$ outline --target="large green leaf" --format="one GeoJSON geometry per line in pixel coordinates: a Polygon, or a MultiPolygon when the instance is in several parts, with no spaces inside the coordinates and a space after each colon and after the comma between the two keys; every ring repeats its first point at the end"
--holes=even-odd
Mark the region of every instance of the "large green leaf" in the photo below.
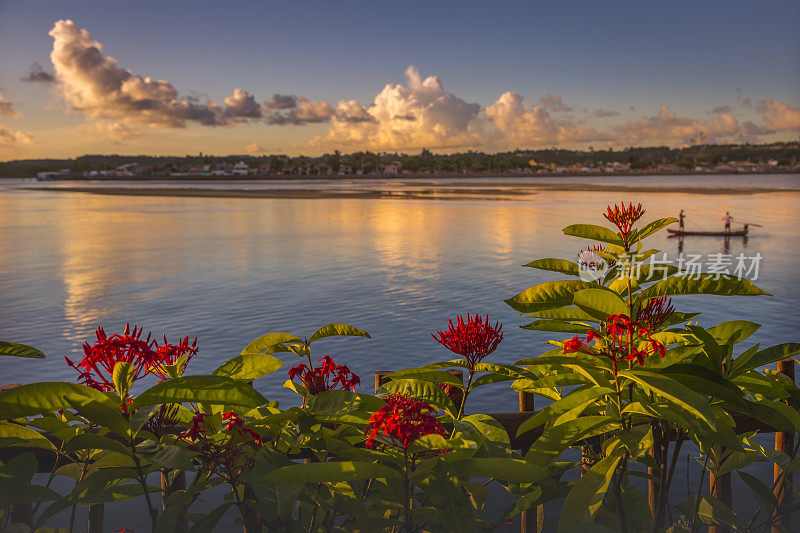
{"type": "Polygon", "coordinates": [[[706,398],[683,385],[676,380],[661,374],[641,369],[621,370],[618,375],[634,382],[678,406],[703,422],[712,429],[716,428],[714,415],[706,398]]]}
{"type": "Polygon", "coordinates": [[[37,358],[41,359],[45,358],[45,354],[41,351],[33,347],[18,343],[0,341],[0,356],[10,356],[28,358],[37,358]]]}
{"type": "Polygon", "coordinates": [[[402,394],[448,410],[450,413],[455,414],[457,408],[447,394],[436,384],[432,382],[414,379],[397,379],[388,382],[382,385],[382,389],[391,394],[402,394]]]}
{"type": "Polygon", "coordinates": [[[217,405],[232,405],[253,408],[268,402],[263,396],[247,384],[241,381],[221,376],[185,376],[178,378],[162,381],[139,395],[134,401],[134,407],[161,404],[190,402],[195,403],[207,403],[217,405]]]}
{"type": "Polygon", "coordinates": [[[512,308],[523,313],[529,313],[542,310],[564,307],[572,304],[575,293],[581,290],[598,287],[593,283],[577,280],[562,280],[542,283],[529,288],[524,291],[505,301],[512,308]]]}
{"type": "Polygon", "coordinates": [[[530,483],[538,481],[546,477],[546,471],[542,468],[522,459],[493,457],[495,458],[472,458],[455,462],[454,465],[459,473],[469,478],[474,477],[493,477],[500,480],[518,483],[530,483]]]}
{"type": "Polygon", "coordinates": [[[620,424],[609,416],[591,415],[582,417],[551,427],[538,439],[533,444],[526,455],[525,459],[540,467],[546,467],[556,460],[566,448],[581,440],[618,429],[620,424]]]}
{"type": "Polygon", "coordinates": [[[377,478],[385,479],[400,478],[400,473],[386,466],[368,462],[348,461],[331,461],[302,464],[296,464],[279,468],[268,473],[261,481],[268,483],[284,484],[315,483],[335,482],[377,478]]]}
{"type": "Polygon", "coordinates": [[[678,222],[678,219],[674,217],[669,217],[665,218],[662,218],[649,223],[637,231],[635,235],[637,239],[643,239],[659,231],[669,225],[678,222]]]}
{"type": "Polygon", "coordinates": [[[745,354],[733,360],[730,371],[731,376],[736,376],[759,367],[789,358],[800,353],[800,344],[796,343],[786,343],[774,346],[756,352],[745,356],[745,354]]]}
{"type": "Polygon", "coordinates": [[[578,524],[593,521],[595,515],[602,505],[607,490],[616,469],[621,459],[621,454],[614,454],[600,460],[577,481],[568,494],[561,510],[557,531],[562,532],[578,524]]]}
{"type": "Polygon", "coordinates": [[[37,431],[21,425],[8,422],[0,422],[0,448],[13,447],[30,447],[41,448],[49,450],[55,450],[55,446],[45,437],[37,431]]]}
{"type": "Polygon", "coordinates": [[[458,378],[457,376],[449,372],[437,370],[430,370],[415,368],[393,372],[385,377],[392,380],[399,379],[416,379],[424,381],[429,381],[434,383],[451,384],[460,388],[464,387],[463,380],[458,378]]]}
{"type": "Polygon", "coordinates": [[[340,418],[349,415],[355,415],[358,421],[368,419],[370,414],[378,410],[386,403],[382,400],[374,396],[352,392],[348,390],[323,391],[308,398],[308,411],[319,417],[329,418],[340,418]]]}
{"type": "Polygon", "coordinates": [[[130,456],[131,450],[121,442],[102,435],[89,433],[78,434],[67,442],[64,449],[64,453],[71,453],[75,451],[87,449],[92,450],[108,450],[130,456]]]}
{"type": "Polygon", "coordinates": [[[303,343],[302,339],[294,335],[285,333],[270,333],[252,341],[246,345],[242,352],[243,353],[263,352],[269,348],[277,344],[292,343],[292,342],[303,343]]]}
{"type": "Polygon", "coordinates": [[[580,389],[569,394],[564,398],[551,404],[529,418],[520,425],[517,432],[517,437],[522,434],[549,421],[560,423],[566,422],[569,420],[559,420],[562,415],[569,413],[574,414],[573,418],[577,417],[588,405],[592,404],[601,396],[613,394],[614,390],[610,388],[591,386],[586,388],[580,389]]]}
{"type": "Polygon", "coordinates": [[[585,334],[590,329],[594,329],[584,324],[564,322],[559,320],[538,320],[528,324],[520,327],[520,328],[534,331],[545,331],[565,333],[574,333],[585,334]]]}
{"type": "Polygon", "coordinates": [[[585,312],[579,309],[571,307],[562,307],[564,308],[542,310],[533,312],[527,315],[528,317],[533,318],[552,320],[583,321],[595,322],[597,319],[585,312]]]}
{"type": "Polygon", "coordinates": [[[569,275],[577,276],[579,273],[579,268],[577,264],[567,260],[555,258],[545,258],[532,261],[522,266],[535,268],[543,270],[557,272],[569,275]]]}
{"type": "Polygon", "coordinates": [[[231,359],[216,369],[213,373],[214,375],[221,376],[244,381],[253,381],[278,370],[284,363],[275,357],[270,355],[258,352],[243,352],[242,354],[231,359]]]}
{"type": "Polygon", "coordinates": [[[68,409],[92,402],[107,403],[110,399],[107,394],[83,385],[65,382],[36,382],[0,391],[0,412],[4,418],[10,419],[46,413],[58,410],[68,409]]]}
{"type": "Polygon", "coordinates": [[[609,316],[622,314],[626,315],[630,314],[628,307],[624,300],[616,293],[607,289],[591,288],[575,293],[573,301],[574,305],[597,319],[604,320],[609,316]]]}
{"type": "Polygon", "coordinates": [[[320,328],[309,337],[308,342],[313,342],[319,339],[332,336],[359,336],[368,338],[372,338],[366,331],[359,329],[347,324],[337,323],[331,323],[320,328]]]}
{"type": "Polygon", "coordinates": [[[605,227],[596,225],[586,224],[574,224],[561,229],[565,235],[574,236],[621,246],[623,245],[623,241],[617,233],[605,227]]]}
{"type": "Polygon", "coordinates": [[[729,295],[771,295],[747,280],[738,278],[730,275],[704,274],[685,274],[671,277],[656,283],[640,292],[640,298],[652,298],[664,296],[699,294],[729,295]]]}
{"type": "Polygon", "coordinates": [[[726,321],[707,329],[707,332],[713,336],[720,345],[739,343],[757,331],[762,325],[750,321],[742,320],[735,320],[733,321],[726,321]]]}

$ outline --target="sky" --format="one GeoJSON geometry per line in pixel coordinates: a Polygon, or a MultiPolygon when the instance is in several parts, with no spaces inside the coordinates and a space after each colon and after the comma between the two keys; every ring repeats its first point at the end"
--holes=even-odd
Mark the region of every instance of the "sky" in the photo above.
{"type": "Polygon", "coordinates": [[[179,2],[132,2],[0,0],[0,160],[104,154],[318,154],[333,151],[489,151],[549,148],[597,148],[654,145],[681,146],[699,140],[710,143],[796,141],[800,133],[800,1],[613,2],[409,1],[179,2]]]}

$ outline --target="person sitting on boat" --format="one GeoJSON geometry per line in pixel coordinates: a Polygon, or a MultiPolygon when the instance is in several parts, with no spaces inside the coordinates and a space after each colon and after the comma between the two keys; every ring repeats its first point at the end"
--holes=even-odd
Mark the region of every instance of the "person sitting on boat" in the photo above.
{"type": "Polygon", "coordinates": [[[679,228],[682,232],[684,229],[684,220],[685,218],[684,211],[682,208],[679,215],[679,228]]]}
{"type": "Polygon", "coordinates": [[[724,221],[725,225],[725,231],[726,233],[730,233],[730,228],[733,217],[728,213],[730,212],[726,212],[726,214],[723,218],[722,220],[724,221]]]}

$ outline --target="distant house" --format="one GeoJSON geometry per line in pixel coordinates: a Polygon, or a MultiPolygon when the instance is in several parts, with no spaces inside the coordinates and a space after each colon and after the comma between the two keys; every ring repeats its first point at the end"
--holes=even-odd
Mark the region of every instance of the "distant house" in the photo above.
{"type": "Polygon", "coordinates": [[[232,169],[232,174],[235,176],[247,176],[249,168],[247,164],[242,161],[240,161],[234,165],[232,169]]]}
{"type": "Polygon", "coordinates": [[[388,175],[400,175],[402,172],[402,165],[399,161],[395,161],[391,163],[383,166],[382,173],[388,175]]]}

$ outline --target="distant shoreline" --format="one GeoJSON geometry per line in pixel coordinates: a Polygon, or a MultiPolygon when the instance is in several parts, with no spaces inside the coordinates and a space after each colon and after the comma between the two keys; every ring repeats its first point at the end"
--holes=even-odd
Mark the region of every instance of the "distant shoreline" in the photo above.
{"type": "Polygon", "coordinates": [[[729,187],[702,187],[692,188],[672,186],[656,187],[571,183],[560,184],[556,183],[518,184],[503,186],[496,182],[469,183],[469,187],[453,187],[454,184],[430,185],[421,189],[340,189],[264,189],[260,190],[244,189],[219,189],[158,187],[146,188],[69,186],[65,187],[21,187],[17,190],[29,190],[68,193],[84,193],[100,195],[158,197],[236,198],[309,199],[360,199],[469,200],[473,199],[494,200],[513,200],[547,191],[591,191],[646,193],[725,194],[735,195],[789,192],[800,193],[797,189],[771,188],[760,189],[729,187]]]}
{"type": "MultiPolygon", "coordinates": [[[[432,174],[419,173],[405,174],[316,174],[272,174],[239,176],[229,175],[224,176],[194,175],[175,176],[169,175],[116,176],[86,176],[63,178],[53,178],[43,181],[144,181],[289,181],[318,180],[334,182],[340,180],[384,180],[427,179],[435,180],[450,179],[499,178],[516,178],[537,179],[541,178],[594,177],[598,178],[607,177],[692,176],[745,175],[800,175],[800,170],[777,169],[752,171],[712,170],[700,172],[694,171],[648,171],[636,172],[632,171],[614,172],[574,172],[535,174],[528,174],[508,172],[480,172],[474,173],[452,172],[432,174]]],[[[25,178],[0,176],[0,179],[36,179],[35,175],[25,178]]]]}

